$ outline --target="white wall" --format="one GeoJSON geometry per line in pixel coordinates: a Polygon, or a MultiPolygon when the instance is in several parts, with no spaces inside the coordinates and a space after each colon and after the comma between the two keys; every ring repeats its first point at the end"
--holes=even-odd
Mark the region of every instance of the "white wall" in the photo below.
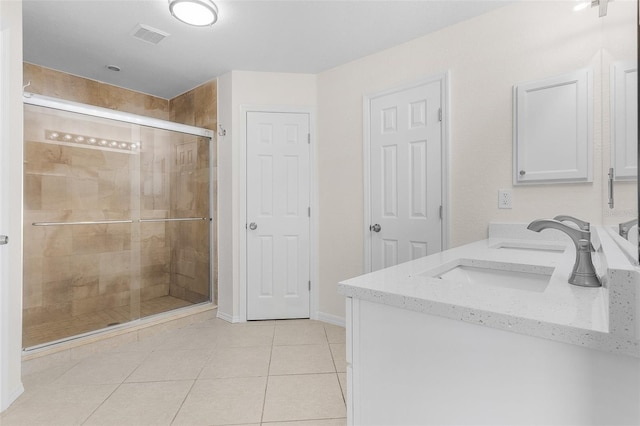
{"type": "Polygon", "coordinates": [[[218,208],[219,212],[218,251],[219,255],[218,264],[218,316],[233,322],[240,320],[240,264],[241,230],[244,225],[241,221],[244,202],[241,198],[243,149],[242,128],[245,124],[241,112],[243,106],[316,107],[316,75],[236,71],[220,76],[218,80],[218,123],[227,130],[226,136],[218,138],[218,208]]]}
{"type": "MultiPolygon", "coordinates": [[[[449,71],[450,91],[450,127],[451,247],[486,238],[489,221],[525,222],[562,213],[580,217],[595,223],[601,223],[603,212],[603,181],[601,147],[601,93],[600,86],[603,20],[598,17],[596,8],[574,13],[572,2],[518,2],[415,40],[324,72],[318,75],[319,180],[320,228],[320,310],[336,316],[344,317],[344,299],[335,293],[337,282],[363,273],[363,229],[362,99],[364,95],[388,89],[445,71],[449,71]],[[594,69],[594,99],[594,182],[586,184],[561,184],[512,187],[512,88],[514,84],[553,76],[585,67],[594,69]],[[513,189],[513,210],[497,209],[498,189],[513,189]]],[[[611,10],[632,4],[624,1],[609,4],[611,10]]],[[[633,12],[627,18],[632,22],[633,12]]]]}
{"type": "Polygon", "coordinates": [[[9,235],[9,245],[0,245],[0,411],[5,410],[24,390],[21,382],[22,284],[22,165],[23,161],[22,142],[23,123],[22,110],[22,1],[1,1],[0,6],[0,121],[1,125],[0,134],[0,234],[9,235]]]}

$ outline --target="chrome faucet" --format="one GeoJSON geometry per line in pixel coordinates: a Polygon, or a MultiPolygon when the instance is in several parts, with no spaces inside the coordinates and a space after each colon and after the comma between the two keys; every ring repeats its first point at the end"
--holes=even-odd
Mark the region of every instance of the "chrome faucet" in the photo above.
{"type": "Polygon", "coordinates": [[[590,231],[590,223],[576,218],[571,216],[565,215],[559,215],[553,218],[554,220],[562,222],[567,221],[575,223],[580,229],[586,231],[590,231]]]}
{"type": "Polygon", "coordinates": [[[570,284],[587,287],[602,287],[601,282],[595,271],[591,254],[593,247],[591,244],[591,232],[569,226],[557,220],[551,219],[535,220],[528,225],[527,229],[537,232],[550,228],[559,230],[567,234],[572,240],[576,247],[576,259],[572,273],[569,279],[570,284]]]}
{"type": "Polygon", "coordinates": [[[634,225],[638,225],[638,219],[634,219],[629,221],[625,222],[619,224],[619,235],[624,238],[628,240],[628,235],[630,230],[634,225]]]}

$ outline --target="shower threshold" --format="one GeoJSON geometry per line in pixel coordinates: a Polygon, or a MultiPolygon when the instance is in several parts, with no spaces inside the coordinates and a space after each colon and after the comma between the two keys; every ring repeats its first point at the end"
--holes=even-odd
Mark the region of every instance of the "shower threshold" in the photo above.
{"type": "MultiPolygon", "coordinates": [[[[66,317],[59,320],[40,323],[23,327],[23,345],[25,352],[76,339],[109,329],[125,327],[139,318],[131,319],[131,309],[129,305],[97,311],[72,317],[66,317]]],[[[171,296],[160,296],[140,303],[140,318],[145,318],[182,308],[194,306],[196,304],[171,296]]]]}

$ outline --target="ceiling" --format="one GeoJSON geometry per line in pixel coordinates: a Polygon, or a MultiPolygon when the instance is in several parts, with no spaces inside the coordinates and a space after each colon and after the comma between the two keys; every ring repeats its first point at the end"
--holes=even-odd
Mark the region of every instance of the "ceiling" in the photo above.
{"type": "Polygon", "coordinates": [[[263,0],[238,0],[216,1],[219,9],[219,21],[211,27],[192,27],[178,21],[169,14],[167,0],[23,0],[24,60],[31,63],[169,99],[231,70],[307,73],[315,74],[353,60],[413,39],[504,5],[506,1],[470,0],[293,0],[285,1],[263,0]],[[156,45],[134,38],[131,33],[138,24],[143,24],[170,34],[156,45]],[[109,71],[105,65],[115,65],[121,68],[120,72],[109,71]]]}

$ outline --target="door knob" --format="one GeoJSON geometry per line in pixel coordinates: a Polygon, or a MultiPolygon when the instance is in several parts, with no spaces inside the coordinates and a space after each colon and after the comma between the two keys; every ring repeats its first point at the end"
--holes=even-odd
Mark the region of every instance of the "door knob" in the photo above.
{"type": "Polygon", "coordinates": [[[4,235],[0,235],[0,245],[4,245],[8,244],[9,240],[8,236],[4,235]]]}
{"type": "Polygon", "coordinates": [[[253,222],[249,224],[249,229],[252,230],[256,230],[257,228],[257,224],[254,222],[253,222]]]}
{"type": "Polygon", "coordinates": [[[370,231],[376,232],[380,232],[381,230],[381,226],[379,224],[375,224],[371,226],[370,227],[370,231]]]}

